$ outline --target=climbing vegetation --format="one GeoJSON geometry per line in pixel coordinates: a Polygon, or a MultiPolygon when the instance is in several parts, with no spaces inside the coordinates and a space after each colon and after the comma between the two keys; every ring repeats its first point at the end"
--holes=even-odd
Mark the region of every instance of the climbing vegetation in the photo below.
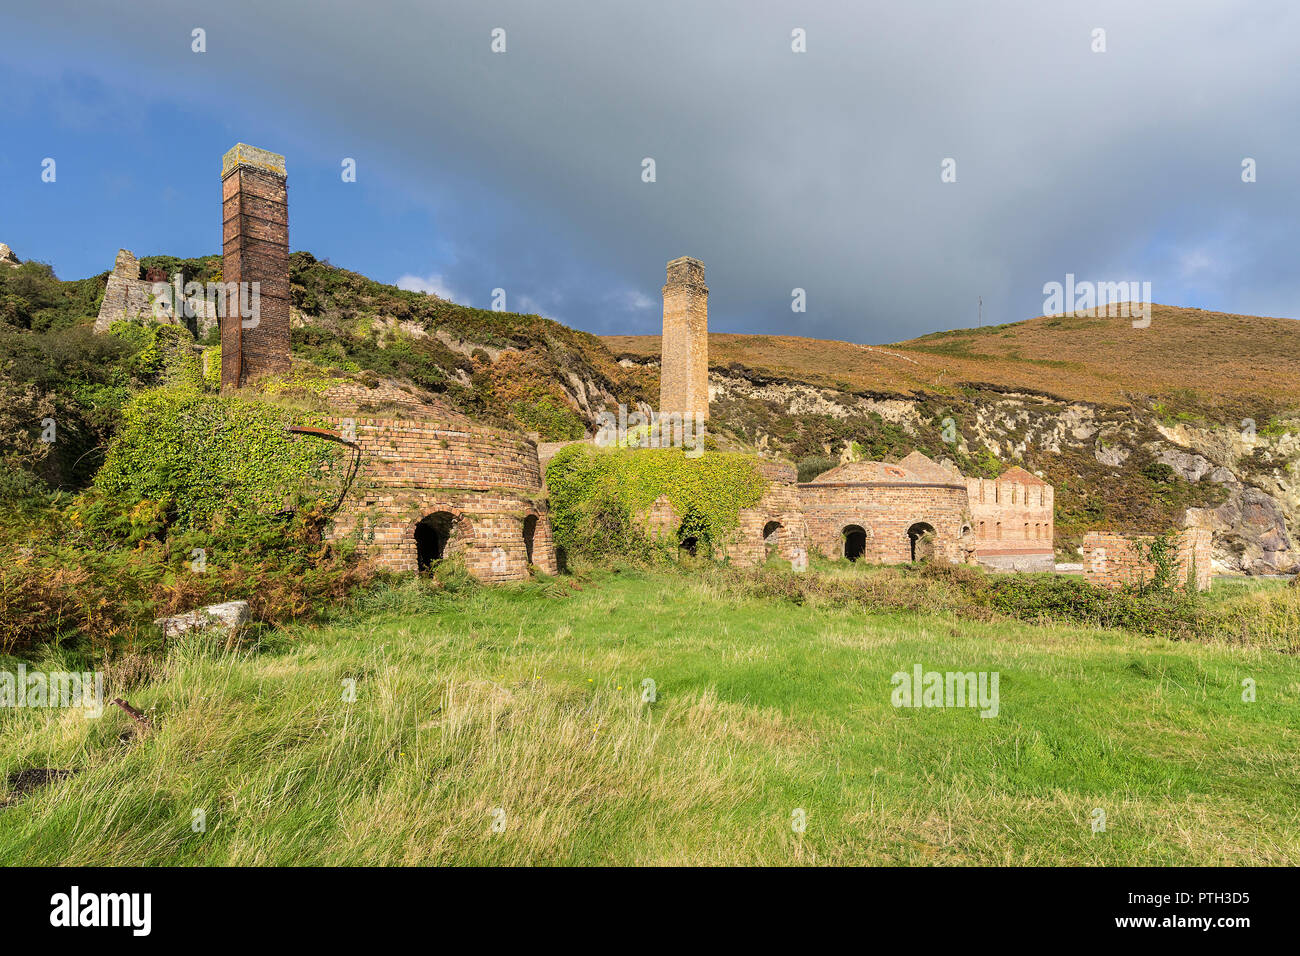
{"type": "Polygon", "coordinates": [[[569,551],[592,554],[635,553],[646,545],[639,519],[661,495],[666,497],[682,520],[681,537],[695,537],[704,546],[720,544],[737,524],[740,509],[755,506],[767,486],[753,457],[740,454],[711,452],[692,458],[681,449],[595,449],[586,445],[573,445],[560,451],[546,469],[555,542],[569,551]]]}
{"type": "MultiPolygon", "coordinates": [[[[295,497],[319,495],[321,485],[341,456],[337,445],[288,433],[285,428],[295,423],[295,414],[274,404],[208,395],[181,386],[147,391],[135,397],[122,412],[122,425],[95,480],[95,490],[127,507],[146,501],[162,504],[170,513],[170,522],[183,527],[205,525],[220,517],[272,513],[293,506],[295,497]]],[[[314,419],[297,424],[323,424],[314,419]]]]}

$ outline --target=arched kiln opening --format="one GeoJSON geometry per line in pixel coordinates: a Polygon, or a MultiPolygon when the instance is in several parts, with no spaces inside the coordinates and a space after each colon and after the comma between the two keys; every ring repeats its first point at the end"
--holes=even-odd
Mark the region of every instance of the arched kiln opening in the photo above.
{"type": "Polygon", "coordinates": [[[762,532],[765,547],[769,555],[776,552],[780,543],[780,535],[782,528],[782,524],[778,521],[773,520],[766,523],[762,532]]]}
{"type": "Polygon", "coordinates": [[[866,550],[866,534],[865,529],[857,525],[851,525],[843,528],[844,546],[844,557],[851,561],[856,561],[864,555],[866,550]]]}
{"type": "Polygon", "coordinates": [[[533,564],[533,555],[534,539],[538,520],[536,515],[529,514],[524,520],[523,525],[523,536],[526,554],[527,563],[533,564]]]}
{"type": "Polygon", "coordinates": [[[430,514],[416,524],[414,532],[417,555],[417,566],[420,571],[426,570],[444,557],[454,529],[454,518],[451,513],[443,511],[430,514]]]}
{"type": "Polygon", "coordinates": [[[912,562],[929,560],[934,557],[936,532],[931,524],[924,522],[917,522],[910,526],[907,533],[909,541],[912,562]]]}

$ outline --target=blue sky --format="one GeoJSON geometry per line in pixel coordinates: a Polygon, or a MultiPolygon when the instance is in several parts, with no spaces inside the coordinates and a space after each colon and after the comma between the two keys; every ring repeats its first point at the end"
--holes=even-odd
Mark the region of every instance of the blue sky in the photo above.
{"type": "Polygon", "coordinates": [[[440,291],[459,302],[487,307],[494,287],[505,288],[509,309],[538,312],[595,333],[657,332],[665,261],[683,254],[704,259],[711,291],[710,328],[883,342],[975,323],[979,295],[986,323],[1020,320],[1041,313],[1046,281],[1151,281],[1155,301],[1245,313],[1300,316],[1300,272],[1294,265],[1300,219],[1300,60],[1292,50],[1300,25],[1296,4],[952,2],[875,6],[829,0],[815,7],[762,0],[641,5],[529,0],[288,4],[234,0],[215,5],[139,0],[127,5],[44,1],[6,14],[0,69],[0,240],[71,279],[110,269],[117,249],[190,256],[218,252],[220,156],[238,140],[285,153],[289,172],[291,245],[380,280],[440,291]],[[340,180],[342,158],[357,160],[357,183],[340,180]],[[1257,160],[1258,181],[1241,182],[1242,158],[1257,160]],[[940,163],[956,158],[957,182],[940,182],[940,163]],[[806,289],[807,313],[790,311],[793,288],[806,289]],[[807,30],[807,53],[790,50],[794,27],[807,30]],[[56,159],[57,182],[41,182],[43,158],[56,159]],[[506,29],[506,52],[491,52],[491,30],[506,29]],[[207,53],[191,51],[193,28],[206,30],[207,53]],[[656,159],[656,183],[640,180],[645,156],[656,159]],[[1106,30],[1106,52],[1092,51],[1094,29],[1106,30]]]}

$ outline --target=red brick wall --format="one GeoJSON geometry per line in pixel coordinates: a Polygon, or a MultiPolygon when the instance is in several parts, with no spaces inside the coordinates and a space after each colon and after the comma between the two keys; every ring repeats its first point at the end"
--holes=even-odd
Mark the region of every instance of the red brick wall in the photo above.
{"type": "Polygon", "coordinates": [[[799,484],[807,528],[808,543],[830,558],[842,558],[844,553],[844,529],[852,524],[862,527],[867,533],[865,560],[875,563],[900,563],[912,560],[908,529],[917,522],[929,523],[935,530],[935,555],[958,564],[965,559],[963,529],[967,525],[968,501],[965,485],[950,484],[862,482],[858,483],[799,484]]]}
{"type": "MultiPolygon", "coordinates": [[[[1092,583],[1109,587],[1140,584],[1154,579],[1154,569],[1134,547],[1135,542],[1149,543],[1154,536],[1147,534],[1128,535],[1105,532],[1089,532],[1085,536],[1082,548],[1085,579],[1092,583]]],[[[1211,566],[1211,532],[1204,529],[1187,529],[1178,533],[1176,543],[1175,586],[1182,587],[1187,583],[1190,566],[1195,560],[1196,590],[1208,590],[1210,586],[1211,566]]]]}
{"type": "Polygon", "coordinates": [[[1004,569],[1031,570],[1054,570],[1054,491],[1051,485],[995,479],[967,478],[972,527],[980,563],[1004,569]]]}
{"type": "Polygon", "coordinates": [[[554,547],[535,446],[529,439],[496,430],[426,421],[341,417],[333,419],[334,428],[345,435],[350,421],[362,454],[362,464],[353,491],[335,521],[331,536],[338,538],[358,532],[362,546],[390,571],[417,570],[416,526],[424,517],[443,511],[452,516],[454,529],[446,554],[463,554],[470,571],[483,581],[517,580],[528,576],[524,524],[529,515],[536,518],[531,563],[546,573],[557,573],[554,547]]]}
{"type": "Polygon", "coordinates": [[[238,387],[261,375],[289,371],[289,254],[286,179],[282,173],[230,159],[228,154],[228,168],[223,172],[222,189],[223,243],[223,283],[259,283],[260,314],[255,327],[243,327],[238,302],[227,303],[226,314],[220,317],[222,356],[222,388],[238,387]]]}
{"type": "Polygon", "coordinates": [[[769,546],[763,531],[770,522],[781,524],[775,535],[775,554],[784,560],[794,563],[807,558],[807,530],[794,466],[786,463],[761,461],[758,466],[768,482],[764,495],[754,508],[740,510],[738,528],[725,548],[725,554],[735,566],[744,567],[763,563],[768,558],[769,546]]]}

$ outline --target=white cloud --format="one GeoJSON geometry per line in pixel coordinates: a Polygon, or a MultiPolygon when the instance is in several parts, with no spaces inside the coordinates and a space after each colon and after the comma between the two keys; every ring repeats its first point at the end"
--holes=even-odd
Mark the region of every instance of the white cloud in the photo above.
{"type": "Polygon", "coordinates": [[[610,295],[610,300],[616,305],[626,311],[633,312],[643,312],[654,308],[658,303],[637,289],[629,289],[610,295]]]}
{"type": "Polygon", "coordinates": [[[449,301],[457,301],[459,297],[447,283],[443,276],[435,274],[424,277],[412,274],[407,274],[401,276],[396,282],[397,287],[406,290],[430,294],[449,301]]]}

